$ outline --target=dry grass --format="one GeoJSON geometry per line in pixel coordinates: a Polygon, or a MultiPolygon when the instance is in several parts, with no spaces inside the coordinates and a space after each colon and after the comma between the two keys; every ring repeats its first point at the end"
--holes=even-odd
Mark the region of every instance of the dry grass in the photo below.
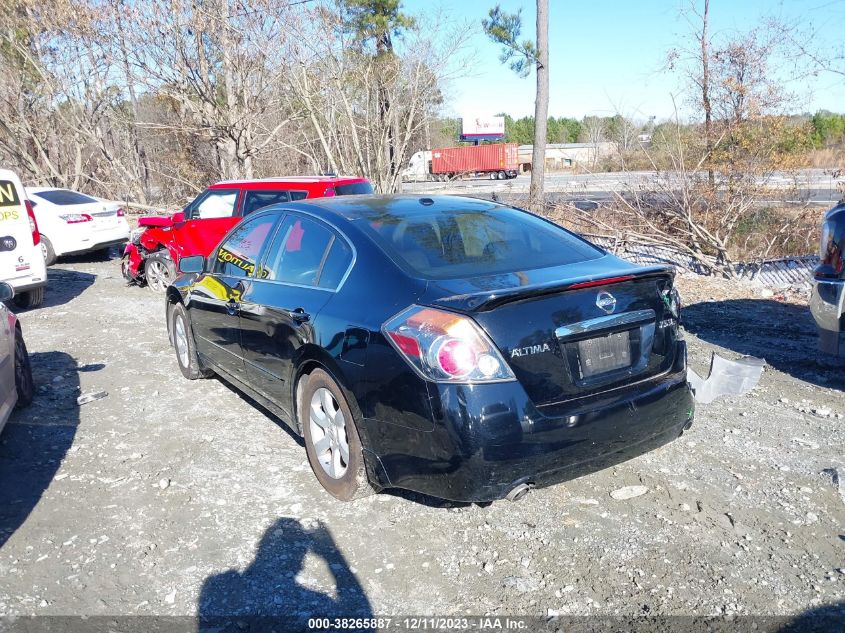
{"type": "Polygon", "coordinates": [[[826,148],[822,149],[813,149],[803,155],[799,160],[801,167],[832,169],[845,169],[845,148],[826,148]]]}
{"type": "MultiPolygon", "coordinates": [[[[728,239],[730,259],[735,262],[784,257],[808,255],[817,251],[821,219],[827,209],[820,207],[806,207],[783,206],[779,207],[761,207],[750,210],[737,223],[728,239]]],[[[650,237],[636,217],[612,206],[604,207],[591,211],[582,211],[568,205],[557,205],[547,210],[547,217],[569,229],[582,234],[609,235],[636,241],[641,237],[650,237]]],[[[714,212],[708,217],[699,217],[700,222],[715,228],[720,220],[714,212]]]]}

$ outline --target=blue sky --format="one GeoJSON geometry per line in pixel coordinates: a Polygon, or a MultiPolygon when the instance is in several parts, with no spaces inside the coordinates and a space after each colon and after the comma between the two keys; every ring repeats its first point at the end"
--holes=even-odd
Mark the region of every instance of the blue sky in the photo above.
{"type": "MultiPolygon", "coordinates": [[[[689,28],[680,11],[683,0],[550,0],[550,115],[580,118],[592,114],[603,116],[617,112],[640,119],[656,116],[658,120],[673,116],[672,94],[681,108],[685,99],[678,76],[661,71],[668,49],[685,44],[684,34],[689,28]]],[[[448,86],[446,114],[494,114],[502,110],[514,116],[534,115],[534,74],[522,80],[498,60],[499,48],[482,33],[480,21],[494,4],[495,0],[404,0],[403,5],[409,13],[420,13],[440,9],[453,20],[473,23],[474,33],[470,42],[475,62],[464,77],[448,86]]],[[[750,29],[761,17],[774,15],[789,19],[799,17],[813,27],[820,42],[834,42],[845,33],[845,0],[711,0],[711,30],[716,33],[750,29]]],[[[793,83],[788,88],[800,98],[796,110],[812,112],[822,108],[845,113],[845,78],[831,74],[823,74],[793,83]]],[[[535,18],[534,1],[501,0],[499,4],[508,12],[523,8],[524,35],[533,36],[535,18]]]]}

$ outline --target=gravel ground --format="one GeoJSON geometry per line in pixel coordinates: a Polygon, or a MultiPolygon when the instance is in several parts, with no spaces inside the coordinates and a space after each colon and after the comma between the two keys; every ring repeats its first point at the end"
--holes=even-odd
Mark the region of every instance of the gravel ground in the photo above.
{"type": "Polygon", "coordinates": [[[182,378],[166,339],[162,300],[147,289],[125,287],[116,262],[78,259],[51,267],[46,306],[20,314],[39,390],[32,408],[16,412],[0,436],[0,615],[51,614],[289,614],[293,612],[381,614],[575,614],[634,615],[795,614],[844,604],[845,587],[845,489],[843,365],[815,353],[814,329],[804,298],[691,277],[681,277],[691,364],[704,373],[712,350],[731,358],[753,353],[769,363],[756,391],[698,408],[695,425],[676,442],[619,466],[530,494],[518,503],[500,502],[487,506],[449,504],[411,494],[383,493],[346,505],[324,493],[311,473],[301,444],[281,423],[217,379],[189,382],[182,378]],[[609,494],[625,486],[644,486],[645,494],[620,501],[609,494]],[[101,391],[108,396],[77,407],[76,396],[101,391]]]}

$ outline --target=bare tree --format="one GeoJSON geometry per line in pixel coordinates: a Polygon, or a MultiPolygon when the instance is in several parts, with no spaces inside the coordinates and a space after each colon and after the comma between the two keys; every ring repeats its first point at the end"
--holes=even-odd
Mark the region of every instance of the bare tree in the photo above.
{"type": "Polygon", "coordinates": [[[489,37],[495,42],[503,46],[503,51],[500,57],[502,63],[508,63],[513,71],[525,78],[533,67],[536,73],[535,121],[531,173],[530,195],[529,202],[534,209],[541,209],[544,205],[544,189],[545,153],[547,134],[549,87],[548,77],[548,0],[536,0],[536,40],[520,40],[522,27],[521,12],[510,14],[503,11],[499,5],[490,10],[488,19],[482,20],[482,26],[489,37]]]}

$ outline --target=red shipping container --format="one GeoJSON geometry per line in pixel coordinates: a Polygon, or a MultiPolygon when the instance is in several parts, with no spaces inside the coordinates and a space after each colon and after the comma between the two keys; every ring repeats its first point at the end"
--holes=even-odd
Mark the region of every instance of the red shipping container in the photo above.
{"type": "Polygon", "coordinates": [[[436,174],[459,174],[477,172],[513,171],[518,169],[518,144],[491,144],[485,145],[442,148],[432,150],[432,162],[431,173],[436,174]]]}

